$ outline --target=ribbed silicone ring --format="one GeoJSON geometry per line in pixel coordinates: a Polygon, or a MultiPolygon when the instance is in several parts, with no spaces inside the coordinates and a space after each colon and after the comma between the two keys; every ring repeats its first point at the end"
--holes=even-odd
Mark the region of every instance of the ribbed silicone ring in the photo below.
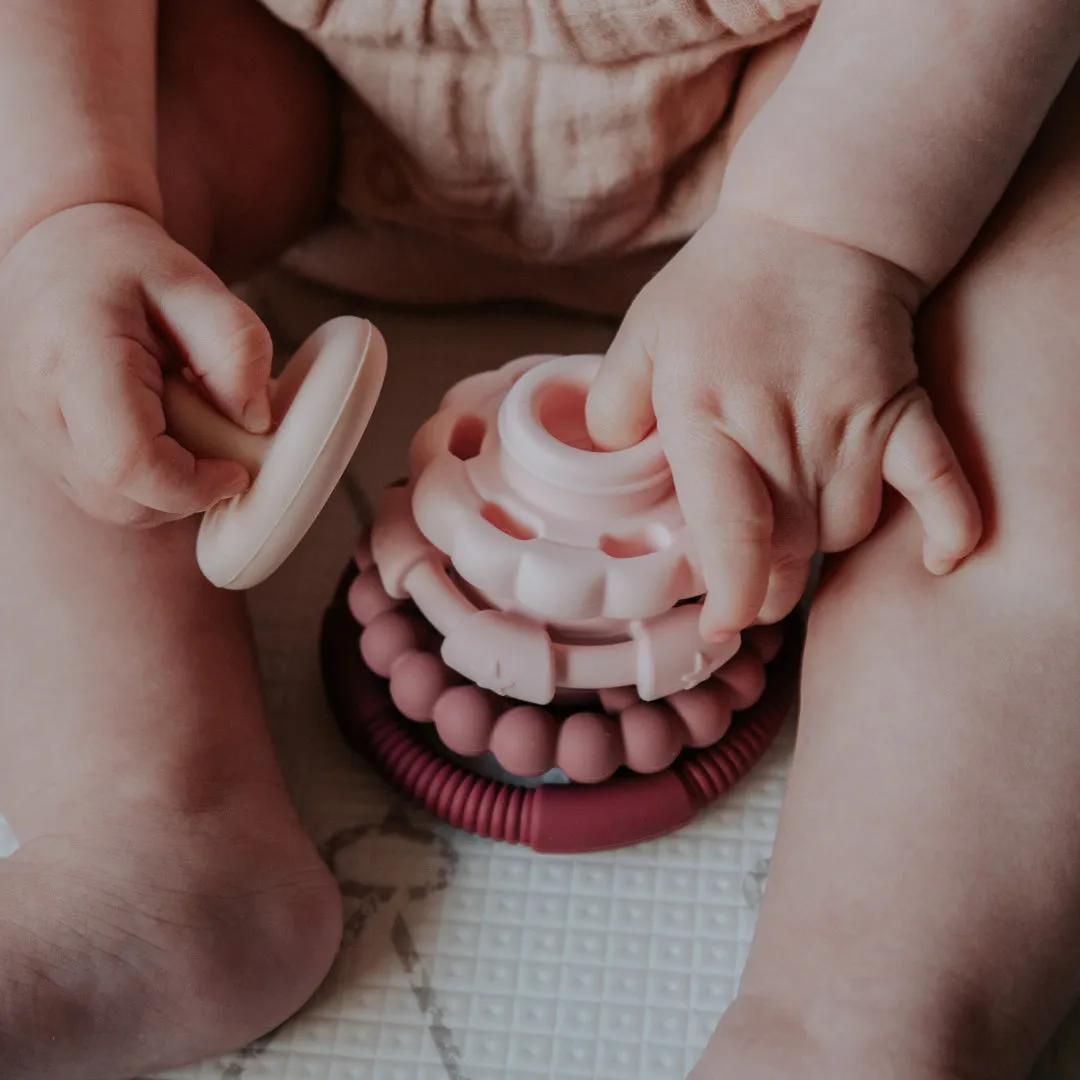
{"type": "Polygon", "coordinates": [[[551,784],[525,788],[486,778],[441,757],[428,746],[414,724],[400,715],[390,699],[386,683],[366,669],[356,645],[360,629],[347,607],[346,594],[356,570],[350,567],[324,619],[321,640],[321,662],[328,700],[347,741],[383,778],[417,804],[454,827],[487,838],[522,844],[542,853],[582,853],[628,846],[664,835],[687,825],[700,811],[741,780],[762,757],[781,728],[794,702],[802,640],[801,625],[792,617],[781,652],[768,667],[766,692],[755,706],[737,715],[728,734],[714,747],[684,753],[668,771],[646,776],[619,776],[597,785],[551,784]]]}

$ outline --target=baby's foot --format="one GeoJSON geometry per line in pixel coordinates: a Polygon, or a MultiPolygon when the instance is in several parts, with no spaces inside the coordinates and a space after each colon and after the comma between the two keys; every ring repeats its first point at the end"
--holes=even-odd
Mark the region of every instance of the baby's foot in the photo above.
{"type": "Polygon", "coordinates": [[[0,1074],[3,1080],[116,1080],[232,1050],[282,1022],[312,994],[332,962],[341,932],[340,900],[333,881],[279,790],[236,796],[192,812],[165,814],[153,807],[88,807],[69,833],[35,839],[0,866],[0,1074]]]}

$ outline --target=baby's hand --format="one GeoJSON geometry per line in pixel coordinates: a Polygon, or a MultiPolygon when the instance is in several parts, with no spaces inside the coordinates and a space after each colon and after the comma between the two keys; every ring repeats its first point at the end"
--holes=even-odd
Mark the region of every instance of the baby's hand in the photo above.
{"type": "Polygon", "coordinates": [[[850,549],[870,533],[880,513],[883,479],[911,503],[924,525],[923,561],[933,574],[946,573],[974,549],[981,533],[981,519],[975,497],[920,385],[913,353],[912,314],[918,302],[914,285],[902,272],[873,256],[781,224],[722,209],[639,295],[624,321],[588,400],[588,420],[593,440],[610,450],[634,444],[656,424],[696,543],[708,592],[701,625],[705,636],[719,636],[783,616],[799,601],[814,552],[850,549]]]}
{"type": "Polygon", "coordinates": [[[254,314],[194,256],[174,242],[153,219],[133,209],[103,204],[73,208],[42,221],[22,237],[0,263],[0,424],[83,509],[98,518],[118,523],[144,525],[193,514],[245,489],[250,478],[236,462],[197,460],[167,435],[162,404],[163,371],[190,367],[220,410],[252,431],[266,430],[270,422],[268,388],[272,350],[269,334],[254,314]]]}

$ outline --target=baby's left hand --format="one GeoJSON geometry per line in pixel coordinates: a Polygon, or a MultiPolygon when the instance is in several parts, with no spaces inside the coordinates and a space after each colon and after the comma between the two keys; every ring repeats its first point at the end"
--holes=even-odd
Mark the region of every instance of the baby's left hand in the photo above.
{"type": "Polygon", "coordinates": [[[708,592],[701,626],[706,637],[717,637],[784,616],[800,600],[815,551],[845,551],[869,535],[880,514],[883,479],[912,504],[924,528],[923,562],[933,574],[947,573],[976,547],[982,528],[977,501],[917,379],[911,319],[919,301],[917,286],[902,271],[879,258],[785,225],[722,208],[638,296],[622,324],[587,403],[591,437],[607,450],[633,445],[656,424],[697,546],[708,592]]]}

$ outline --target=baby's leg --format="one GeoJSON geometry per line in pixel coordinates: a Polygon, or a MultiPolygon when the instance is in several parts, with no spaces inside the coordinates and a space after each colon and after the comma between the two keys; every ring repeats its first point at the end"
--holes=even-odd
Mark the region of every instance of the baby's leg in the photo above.
{"type": "Polygon", "coordinates": [[[1080,339],[1080,75],[1075,76],[970,263],[932,305],[921,325],[925,379],[988,512],[983,548],[952,577],[933,580],[921,568],[919,524],[907,507],[893,507],[874,538],[837,564],[817,598],[809,632],[800,738],[765,902],[739,998],[724,1019],[696,1076],[746,1080],[941,1080],[1019,1080],[1080,987],[1080,369],[1077,346],[1080,339]]]}
{"type": "MultiPolygon", "coordinates": [[[[337,889],[290,807],[264,725],[254,654],[241,601],[208,588],[193,563],[194,531],[190,524],[130,534],[87,521],[0,435],[0,805],[23,844],[17,855],[0,863],[0,1078],[123,1078],[234,1047],[283,1021],[314,990],[333,960],[341,925],[337,889]]],[[[323,72],[253,3],[241,0],[178,0],[163,9],[162,146],[171,220],[185,241],[202,254],[210,243],[234,269],[268,253],[312,218],[328,183],[317,167],[308,180],[292,166],[330,160],[318,134],[329,131],[323,72]],[[275,105],[242,141],[235,137],[259,88],[275,105]],[[216,22],[229,28],[223,51],[199,44],[216,22]],[[281,102],[280,78],[290,80],[287,102],[281,102]],[[241,215],[245,184],[251,201],[241,215]]]]}
{"type": "Polygon", "coordinates": [[[173,237],[193,250],[229,282],[256,271],[283,252],[327,216],[332,203],[336,120],[330,72],[321,57],[297,34],[278,22],[255,0],[159,0],[159,171],[166,207],[166,226],[173,237]]]}

